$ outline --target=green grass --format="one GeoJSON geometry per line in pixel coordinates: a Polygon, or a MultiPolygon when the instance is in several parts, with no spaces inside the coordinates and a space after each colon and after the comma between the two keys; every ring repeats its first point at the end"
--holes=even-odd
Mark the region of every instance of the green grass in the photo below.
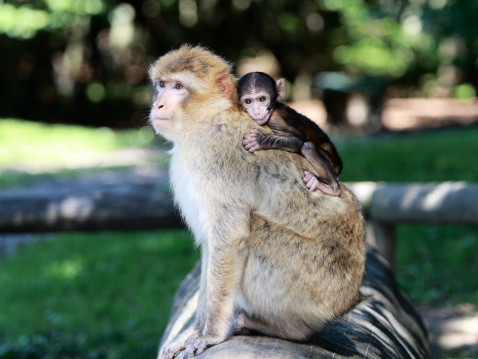
{"type": "Polygon", "coordinates": [[[189,233],[183,229],[157,232],[109,232],[90,234],[64,234],[52,236],[50,240],[42,240],[24,247],[16,255],[3,258],[0,263],[0,358],[141,358],[154,357],[160,336],[166,325],[173,294],[186,274],[192,267],[198,256],[189,233]]]}
{"type": "MultiPolygon", "coordinates": [[[[139,232],[58,234],[22,247],[13,255],[0,259],[0,359],[15,358],[71,358],[122,359],[154,357],[159,339],[167,321],[173,294],[198,257],[189,234],[184,231],[160,231],[156,232],[139,232]]],[[[420,134],[388,135],[359,138],[339,139],[337,143],[345,164],[342,181],[428,182],[432,181],[461,180],[478,182],[478,127],[458,129],[436,131],[420,134]]],[[[475,275],[478,271],[478,227],[456,226],[399,225],[397,229],[397,277],[400,283],[416,302],[424,304],[469,302],[478,306],[478,282],[475,275]]],[[[66,160],[64,154],[52,155],[59,147],[49,147],[58,140],[54,134],[77,144],[78,151],[85,147],[97,154],[115,149],[141,145],[141,141],[134,132],[117,134],[108,130],[45,125],[16,121],[0,122],[0,167],[9,166],[28,157],[51,164],[37,154],[15,148],[19,141],[30,141],[37,148],[45,147],[45,153],[60,165],[66,160]]],[[[12,182],[12,173],[4,172],[1,181],[12,182]]]]}
{"type": "Polygon", "coordinates": [[[442,306],[462,303],[472,303],[478,308],[478,257],[478,227],[463,226],[399,225],[397,229],[397,243],[396,248],[397,264],[396,268],[397,278],[400,284],[417,303],[442,306]]]}
{"type": "MultiPolygon", "coordinates": [[[[442,181],[459,181],[478,182],[478,126],[464,128],[444,129],[421,133],[402,135],[395,134],[349,139],[338,141],[338,146],[344,162],[343,181],[429,182],[442,181]]],[[[471,303],[478,307],[478,278],[474,273],[478,273],[478,227],[460,226],[439,226],[402,224],[397,226],[396,263],[396,272],[398,281],[417,303],[424,304],[454,304],[462,302],[471,303]]]]}
{"type": "MultiPolygon", "coordinates": [[[[162,140],[154,138],[153,130],[148,126],[139,129],[116,131],[106,128],[91,128],[67,125],[55,125],[12,119],[0,119],[0,189],[20,184],[26,184],[46,174],[65,175],[74,175],[86,167],[96,166],[103,169],[102,161],[98,161],[99,157],[120,149],[137,148],[151,148],[160,146],[164,144],[162,140]]],[[[154,160],[154,164],[163,165],[167,163],[167,155],[158,151],[158,155],[154,160]]],[[[112,168],[122,168],[119,164],[112,168]]]]}
{"type": "Polygon", "coordinates": [[[478,182],[478,126],[464,128],[444,129],[421,133],[400,135],[396,134],[390,134],[371,137],[363,137],[338,140],[337,145],[344,162],[344,169],[341,177],[341,181],[377,181],[400,182],[463,181],[478,182]]]}
{"type": "Polygon", "coordinates": [[[60,125],[54,125],[10,119],[0,119],[0,141],[2,145],[0,149],[0,167],[27,164],[45,165],[49,166],[53,164],[60,166],[91,158],[102,152],[106,152],[126,147],[139,146],[149,144],[153,138],[151,130],[147,127],[141,130],[115,131],[108,128],[95,129],[78,126],[60,125]]]}

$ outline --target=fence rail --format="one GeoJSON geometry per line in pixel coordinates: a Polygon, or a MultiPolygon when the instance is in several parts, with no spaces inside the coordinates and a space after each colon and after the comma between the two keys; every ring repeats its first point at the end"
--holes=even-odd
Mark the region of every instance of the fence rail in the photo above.
{"type": "MultiPolygon", "coordinates": [[[[0,194],[0,233],[24,233],[70,231],[158,229],[183,226],[166,186],[151,183],[142,185],[122,183],[121,185],[98,186],[78,189],[72,184],[67,188],[57,188],[53,191],[39,191],[35,189],[20,189],[7,193],[0,194]]],[[[368,240],[382,251],[392,264],[394,256],[394,227],[399,223],[463,224],[478,225],[478,185],[462,182],[444,182],[432,184],[395,184],[371,182],[347,183],[361,202],[367,219],[368,230],[368,240]]]]}
{"type": "Polygon", "coordinates": [[[377,246],[393,266],[394,261],[395,233],[395,225],[402,223],[422,223],[442,225],[446,224],[461,225],[478,225],[478,184],[472,184],[464,182],[444,182],[429,184],[397,184],[370,182],[363,182],[359,183],[350,183],[349,187],[362,203],[367,220],[368,232],[368,241],[377,246]]]}

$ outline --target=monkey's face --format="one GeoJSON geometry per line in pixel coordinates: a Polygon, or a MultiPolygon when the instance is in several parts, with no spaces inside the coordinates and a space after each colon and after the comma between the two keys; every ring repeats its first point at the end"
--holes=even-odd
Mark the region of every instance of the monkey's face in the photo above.
{"type": "Polygon", "coordinates": [[[263,90],[258,90],[253,89],[241,96],[240,101],[242,105],[249,115],[257,124],[262,125],[266,124],[270,117],[270,111],[271,99],[270,94],[263,90]]]}
{"type": "Polygon", "coordinates": [[[155,80],[154,99],[150,115],[150,121],[156,133],[160,133],[166,136],[169,134],[179,131],[181,126],[180,118],[182,113],[181,108],[181,104],[190,93],[183,83],[182,79],[178,77],[172,76],[170,77],[155,80]]]}

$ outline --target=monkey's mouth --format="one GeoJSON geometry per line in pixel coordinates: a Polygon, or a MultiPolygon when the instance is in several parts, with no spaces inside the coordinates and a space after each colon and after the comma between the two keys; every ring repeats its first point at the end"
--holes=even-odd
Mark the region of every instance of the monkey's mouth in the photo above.
{"type": "Polygon", "coordinates": [[[155,121],[168,121],[169,119],[170,118],[166,118],[157,116],[152,116],[152,120],[155,121]]]}
{"type": "Polygon", "coordinates": [[[257,124],[262,126],[263,125],[267,122],[269,118],[268,117],[262,118],[264,117],[254,118],[252,116],[252,118],[257,124]]]}

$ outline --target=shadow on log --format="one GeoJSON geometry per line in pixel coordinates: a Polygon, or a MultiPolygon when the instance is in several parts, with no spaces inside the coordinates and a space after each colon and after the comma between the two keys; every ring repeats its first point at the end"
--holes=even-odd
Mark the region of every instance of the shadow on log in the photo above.
{"type": "MultiPolygon", "coordinates": [[[[387,263],[375,250],[369,248],[366,269],[366,275],[362,291],[371,297],[351,312],[327,325],[322,332],[318,333],[306,342],[293,342],[259,335],[255,336],[235,336],[225,342],[210,348],[196,358],[206,359],[272,358],[276,359],[285,358],[332,358],[336,359],[345,358],[431,358],[427,332],[419,315],[405,293],[399,288],[387,263]]],[[[189,326],[195,315],[197,295],[201,267],[197,265],[185,279],[176,295],[169,324],[164,334],[161,345],[168,343],[179,333],[189,326]]]]}

